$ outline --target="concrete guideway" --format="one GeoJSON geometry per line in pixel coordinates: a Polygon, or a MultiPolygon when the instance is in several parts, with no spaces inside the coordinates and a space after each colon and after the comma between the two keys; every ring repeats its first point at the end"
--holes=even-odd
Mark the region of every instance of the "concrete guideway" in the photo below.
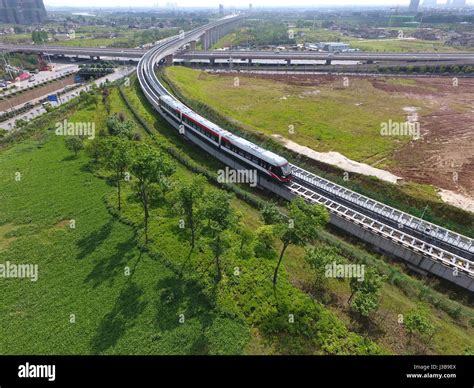
{"type": "MultiPolygon", "coordinates": [[[[259,185],[286,199],[290,200],[296,196],[303,197],[307,202],[324,204],[331,214],[331,223],[388,253],[405,261],[412,268],[422,273],[434,274],[469,290],[474,292],[474,270],[472,248],[472,239],[421,220],[408,214],[371,200],[347,189],[338,186],[296,166],[292,166],[295,181],[285,186],[266,181],[263,177],[259,177],[259,185]]],[[[227,22],[223,20],[221,25],[217,22],[204,26],[180,36],[170,38],[150,50],[141,60],[137,69],[138,78],[145,96],[160,114],[159,97],[163,95],[170,95],[160,83],[155,73],[156,66],[173,62],[169,59],[179,48],[202,37],[210,36],[210,45],[220,35],[211,33],[211,29],[220,28],[227,22]]],[[[228,161],[217,151],[210,150],[208,146],[195,142],[209,153],[225,163],[235,168],[240,168],[234,162],[228,161]]],[[[164,116],[171,125],[178,126],[164,116]]],[[[184,134],[188,138],[193,136],[184,134]]]]}

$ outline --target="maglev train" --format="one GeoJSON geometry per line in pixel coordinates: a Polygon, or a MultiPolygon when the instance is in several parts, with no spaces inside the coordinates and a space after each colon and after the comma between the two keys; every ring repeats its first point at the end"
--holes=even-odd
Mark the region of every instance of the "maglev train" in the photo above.
{"type": "Polygon", "coordinates": [[[255,169],[268,178],[279,183],[285,183],[291,181],[291,167],[286,159],[270,151],[264,149],[230,132],[223,129],[199,115],[183,104],[174,98],[168,95],[161,95],[159,102],[161,111],[180,129],[191,132],[202,141],[237,161],[249,169],[255,169]]]}

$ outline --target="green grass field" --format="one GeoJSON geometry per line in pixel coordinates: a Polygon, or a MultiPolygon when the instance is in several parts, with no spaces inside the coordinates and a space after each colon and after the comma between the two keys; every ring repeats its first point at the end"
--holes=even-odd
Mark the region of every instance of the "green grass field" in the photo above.
{"type": "MultiPolygon", "coordinates": [[[[406,120],[403,108],[407,106],[419,106],[421,102],[408,99],[403,94],[392,94],[373,87],[369,80],[350,80],[350,87],[344,87],[342,78],[328,84],[315,86],[295,86],[276,81],[264,80],[241,76],[238,88],[234,86],[234,77],[230,75],[214,75],[182,67],[172,67],[167,69],[167,74],[189,97],[210,105],[252,131],[270,135],[277,134],[320,152],[337,151],[351,159],[363,162],[375,161],[387,158],[393,151],[410,140],[409,137],[380,136],[380,124],[390,119],[396,122],[402,122],[406,120]]],[[[427,112],[429,108],[424,105],[419,112],[427,112]]],[[[378,165],[383,167],[384,161],[378,165]]]]}
{"type": "MultiPolygon", "coordinates": [[[[171,200],[152,208],[150,233],[151,243],[146,251],[140,249],[142,237],[139,225],[141,221],[140,207],[128,184],[124,188],[124,206],[119,219],[110,214],[117,214],[115,189],[101,170],[91,170],[90,160],[82,151],[76,159],[64,146],[64,139],[42,129],[27,139],[0,151],[0,262],[30,263],[39,265],[39,278],[37,282],[13,279],[0,279],[2,302],[0,306],[0,354],[297,354],[385,352],[390,353],[414,352],[413,348],[401,348],[387,339],[365,333],[354,326],[344,309],[308,294],[302,286],[311,280],[311,272],[304,262],[302,249],[290,248],[280,276],[277,296],[270,285],[275,259],[242,258],[237,244],[238,234],[231,237],[232,247],[224,258],[224,277],[217,287],[211,280],[214,274],[213,263],[207,247],[203,244],[190,256],[188,239],[177,227],[179,217],[171,209],[171,200]],[[288,321],[289,312],[298,317],[293,327],[288,321]],[[362,338],[363,334],[377,342],[378,346],[362,338]],[[234,275],[235,267],[240,267],[241,275],[234,275]],[[14,180],[17,172],[21,173],[21,181],[14,180]],[[70,228],[70,220],[75,220],[75,228],[70,228]],[[131,275],[126,276],[126,268],[131,269],[131,275]],[[177,273],[176,268],[183,269],[183,274],[177,273]]],[[[462,353],[466,346],[474,347],[472,327],[466,326],[466,316],[457,322],[433,306],[433,321],[445,330],[434,339],[429,353],[462,353]]],[[[184,150],[205,167],[215,171],[219,165],[189,145],[184,145],[161,120],[157,120],[135,85],[125,89],[126,95],[148,124],[156,129],[156,145],[169,143],[184,150]]],[[[397,287],[387,284],[383,290],[383,309],[380,313],[388,323],[412,306],[417,296],[408,297],[397,287]]],[[[75,112],[69,121],[95,121],[98,130],[104,130],[106,115],[104,105],[100,102],[75,112]]],[[[258,212],[243,201],[232,199],[232,207],[245,216],[245,226],[253,230],[261,226],[258,212]]],[[[122,112],[132,117],[115,88],[108,99],[113,112],[122,112]]],[[[177,162],[173,181],[177,184],[190,179],[194,174],[177,162]]],[[[347,298],[347,284],[334,281],[329,290],[347,298]]],[[[378,318],[380,328],[390,334],[389,328],[378,318]]]]}

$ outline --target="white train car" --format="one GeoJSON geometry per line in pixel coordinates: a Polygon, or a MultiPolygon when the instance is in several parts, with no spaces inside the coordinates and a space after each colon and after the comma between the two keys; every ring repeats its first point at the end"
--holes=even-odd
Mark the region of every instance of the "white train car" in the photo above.
{"type": "Polygon", "coordinates": [[[180,132],[185,136],[188,130],[195,136],[205,143],[211,146],[219,152],[237,161],[241,165],[249,169],[254,169],[268,178],[279,183],[285,183],[291,181],[291,167],[286,159],[270,151],[264,149],[247,140],[235,135],[230,132],[225,130],[194,112],[186,106],[174,98],[168,95],[161,95],[159,103],[161,110],[180,132]]]}

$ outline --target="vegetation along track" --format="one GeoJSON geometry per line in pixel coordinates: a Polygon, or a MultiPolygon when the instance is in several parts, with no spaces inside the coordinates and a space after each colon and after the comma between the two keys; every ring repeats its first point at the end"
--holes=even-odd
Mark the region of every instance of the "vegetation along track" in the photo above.
{"type": "MultiPolygon", "coordinates": [[[[461,283],[465,288],[474,289],[474,269],[471,267],[474,255],[474,245],[471,239],[374,201],[319,177],[296,166],[292,166],[295,179],[287,187],[282,186],[274,192],[285,197],[300,196],[311,202],[324,203],[335,217],[339,217],[386,239],[418,255],[428,258],[433,262],[453,271],[455,278],[460,273],[466,279],[461,283]]],[[[141,58],[137,71],[139,82],[146,97],[155,109],[161,113],[159,102],[160,96],[170,94],[159,81],[155,73],[155,66],[161,64],[166,56],[171,55],[180,47],[202,36],[207,30],[224,24],[240,16],[220,20],[180,35],[164,39],[141,58]]]]}

